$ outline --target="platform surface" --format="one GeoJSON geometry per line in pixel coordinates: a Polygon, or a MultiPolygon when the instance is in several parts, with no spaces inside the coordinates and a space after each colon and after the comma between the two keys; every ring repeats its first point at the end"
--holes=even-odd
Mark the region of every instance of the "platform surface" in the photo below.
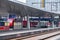
{"type": "Polygon", "coordinates": [[[26,30],[13,30],[1,32],[0,30],[0,39],[10,38],[15,37],[19,36],[17,35],[21,35],[28,34],[29,36],[29,33],[33,33],[39,31],[40,32],[41,30],[41,32],[45,30],[48,30],[57,29],[59,28],[44,28],[40,29],[36,29],[26,30]],[[8,38],[8,36],[9,36],[9,37],[8,38]]]}
{"type": "MultiPolygon", "coordinates": [[[[23,30],[14,30],[4,31],[0,31],[0,36],[12,35],[14,34],[23,33],[33,32],[38,31],[42,31],[46,30],[57,29],[55,28],[43,28],[39,29],[35,29],[27,30],[29,29],[23,30]]],[[[59,28],[60,28],[60,27],[59,26],[59,28]]]]}

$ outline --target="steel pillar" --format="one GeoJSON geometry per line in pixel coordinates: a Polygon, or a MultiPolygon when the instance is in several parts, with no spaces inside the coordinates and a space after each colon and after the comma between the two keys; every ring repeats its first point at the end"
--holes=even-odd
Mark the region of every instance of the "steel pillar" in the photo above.
{"type": "Polygon", "coordinates": [[[52,19],[52,27],[55,28],[54,23],[54,17],[55,16],[51,15],[52,19]]]}
{"type": "Polygon", "coordinates": [[[29,15],[27,15],[27,26],[29,30],[30,28],[30,24],[29,15]]]}

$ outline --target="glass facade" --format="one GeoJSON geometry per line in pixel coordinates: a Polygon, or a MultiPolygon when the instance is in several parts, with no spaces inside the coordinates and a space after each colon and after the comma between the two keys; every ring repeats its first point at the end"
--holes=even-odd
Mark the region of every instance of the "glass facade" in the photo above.
{"type": "Polygon", "coordinates": [[[27,4],[33,6],[33,7],[41,9],[47,11],[56,11],[54,12],[59,11],[60,11],[60,0],[27,0],[27,4]],[[41,6],[44,5],[44,7],[41,6]]]}
{"type": "Polygon", "coordinates": [[[47,10],[51,9],[49,10],[51,11],[60,11],[60,0],[45,0],[45,9],[47,10]],[[49,9],[48,8],[49,6],[49,9]]]}

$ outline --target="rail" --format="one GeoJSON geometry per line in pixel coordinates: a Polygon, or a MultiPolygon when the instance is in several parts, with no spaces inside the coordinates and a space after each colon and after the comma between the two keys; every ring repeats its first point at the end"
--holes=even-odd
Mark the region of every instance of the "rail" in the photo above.
{"type": "MultiPolygon", "coordinates": [[[[45,35],[46,36],[45,34],[53,33],[54,32],[60,31],[60,28],[57,29],[58,28],[50,29],[50,30],[44,30],[44,31],[35,31],[35,32],[30,32],[26,34],[26,33],[17,35],[20,37],[10,38],[10,39],[6,39],[6,40],[23,40],[23,39],[28,39],[28,38],[36,37],[36,36],[42,36],[42,35],[45,35]],[[20,36],[19,35],[20,35],[20,36]],[[21,36],[22,35],[22,36],[21,36]]],[[[41,40],[47,39],[47,38],[52,37],[52,36],[49,35],[48,37],[45,37],[39,40],[41,40]]],[[[53,36],[60,34],[59,32],[57,34],[53,34],[53,36]]]]}

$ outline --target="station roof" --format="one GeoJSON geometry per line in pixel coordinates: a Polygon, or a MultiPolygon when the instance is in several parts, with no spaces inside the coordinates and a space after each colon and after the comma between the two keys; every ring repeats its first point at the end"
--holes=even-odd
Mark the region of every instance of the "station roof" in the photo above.
{"type": "Polygon", "coordinates": [[[19,3],[6,0],[0,0],[1,3],[5,5],[2,7],[6,8],[7,12],[9,12],[11,15],[12,13],[15,14],[22,16],[28,16],[26,15],[33,16],[38,16],[36,17],[43,16],[47,16],[45,15],[52,16],[50,15],[54,16],[59,14],[56,14],[49,12],[38,9],[32,7],[23,3],[19,2],[19,3]]]}

